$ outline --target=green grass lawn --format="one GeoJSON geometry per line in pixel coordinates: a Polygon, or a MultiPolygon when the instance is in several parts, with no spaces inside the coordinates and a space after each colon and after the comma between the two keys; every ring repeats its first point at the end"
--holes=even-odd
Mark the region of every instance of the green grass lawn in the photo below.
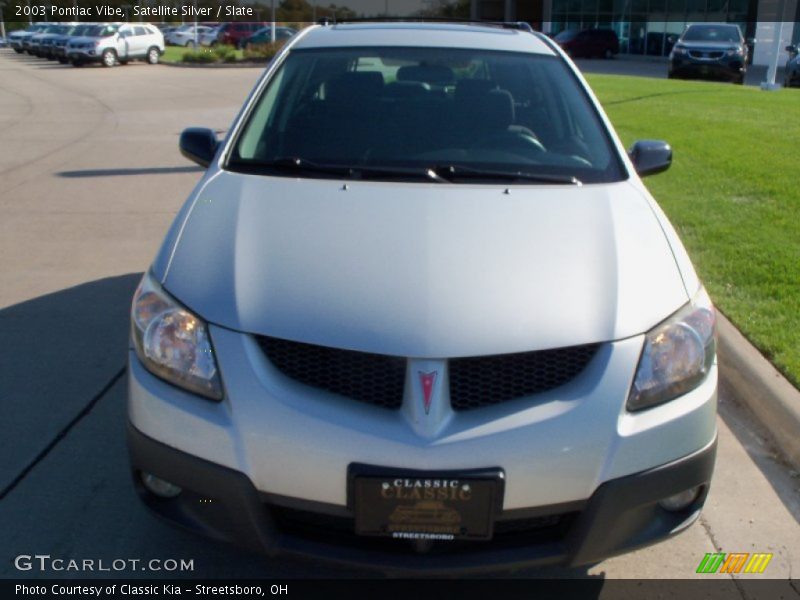
{"type": "MultiPolygon", "coordinates": [[[[192,49],[175,46],[166,46],[165,51],[160,60],[166,63],[181,63],[183,55],[193,50],[192,49]]],[[[237,49],[236,51],[236,60],[242,60],[243,55],[241,50],[237,49]]],[[[207,47],[200,50],[209,51],[207,47]]]]}
{"type": "Polygon", "coordinates": [[[688,82],[592,74],[587,77],[626,146],[642,138],[665,139],[674,149],[673,167],[665,173],[644,180],[678,231],[715,303],[735,324],[795,385],[800,384],[800,89],[765,92],[755,88],[705,82],[688,82]]]}

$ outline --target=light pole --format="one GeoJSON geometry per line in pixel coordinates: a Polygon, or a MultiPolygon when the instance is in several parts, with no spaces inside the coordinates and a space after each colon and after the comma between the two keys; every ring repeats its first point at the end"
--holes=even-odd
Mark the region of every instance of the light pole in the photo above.
{"type": "Polygon", "coordinates": [[[5,2],[0,2],[0,39],[6,40],[5,23],[4,25],[3,9],[5,5],[5,2]]]}
{"type": "Polygon", "coordinates": [[[271,0],[271,43],[275,44],[276,40],[276,26],[275,22],[276,16],[275,4],[275,0],[271,0]]]}
{"type": "Polygon", "coordinates": [[[773,52],[766,76],[766,80],[761,83],[761,89],[767,91],[778,90],[781,86],[776,83],[776,78],[779,56],[781,48],[781,37],[783,29],[783,15],[785,7],[785,0],[781,0],[779,12],[776,16],[778,20],[774,23],[775,29],[774,34],[775,40],[773,52]]]}

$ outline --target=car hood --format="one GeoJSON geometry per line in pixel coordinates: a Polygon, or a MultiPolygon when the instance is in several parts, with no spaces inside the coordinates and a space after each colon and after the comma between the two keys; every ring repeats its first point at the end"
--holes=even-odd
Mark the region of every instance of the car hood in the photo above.
{"type": "Polygon", "coordinates": [[[71,37],[68,43],[78,45],[76,44],[81,44],[89,42],[93,42],[101,38],[85,36],[80,36],[76,37],[71,37]]]}
{"type": "Polygon", "coordinates": [[[204,319],[227,328],[310,343],[403,356],[434,358],[517,352],[620,339],[647,331],[689,300],[669,244],[645,196],[630,182],[576,186],[515,186],[377,182],[343,182],[243,175],[220,171],[198,190],[183,222],[178,218],[153,269],[169,292],[204,319]]]}
{"type": "Polygon", "coordinates": [[[679,44],[689,50],[726,50],[733,47],[739,47],[743,44],[736,42],[714,42],[694,41],[690,42],[680,41],[679,44]]]}

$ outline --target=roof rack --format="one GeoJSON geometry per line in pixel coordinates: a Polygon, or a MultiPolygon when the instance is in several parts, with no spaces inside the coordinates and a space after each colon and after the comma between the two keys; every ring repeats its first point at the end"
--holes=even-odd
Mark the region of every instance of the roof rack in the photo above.
{"type": "Polygon", "coordinates": [[[442,17],[433,17],[411,16],[409,17],[362,17],[339,19],[328,17],[322,17],[317,21],[319,25],[328,26],[328,25],[350,23],[391,22],[448,23],[494,27],[518,30],[533,33],[534,29],[529,23],[522,21],[511,22],[495,21],[488,21],[442,17]]]}

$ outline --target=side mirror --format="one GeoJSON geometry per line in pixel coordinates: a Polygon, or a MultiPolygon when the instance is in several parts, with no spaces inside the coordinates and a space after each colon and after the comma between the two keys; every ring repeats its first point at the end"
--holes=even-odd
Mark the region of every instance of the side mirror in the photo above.
{"type": "Polygon", "coordinates": [[[658,140],[640,140],[635,143],[629,151],[628,154],[638,174],[642,177],[659,173],[665,171],[671,166],[672,158],[672,150],[670,146],[667,142],[658,140]]]}
{"type": "Polygon", "coordinates": [[[215,134],[212,130],[205,128],[187,128],[181,134],[179,144],[180,151],[183,156],[201,166],[207,168],[215,156],[218,145],[218,142],[215,134]]]}
{"type": "Polygon", "coordinates": [[[798,46],[790,45],[789,45],[785,47],[785,49],[789,54],[794,55],[798,54],[799,53],[798,46]]]}

